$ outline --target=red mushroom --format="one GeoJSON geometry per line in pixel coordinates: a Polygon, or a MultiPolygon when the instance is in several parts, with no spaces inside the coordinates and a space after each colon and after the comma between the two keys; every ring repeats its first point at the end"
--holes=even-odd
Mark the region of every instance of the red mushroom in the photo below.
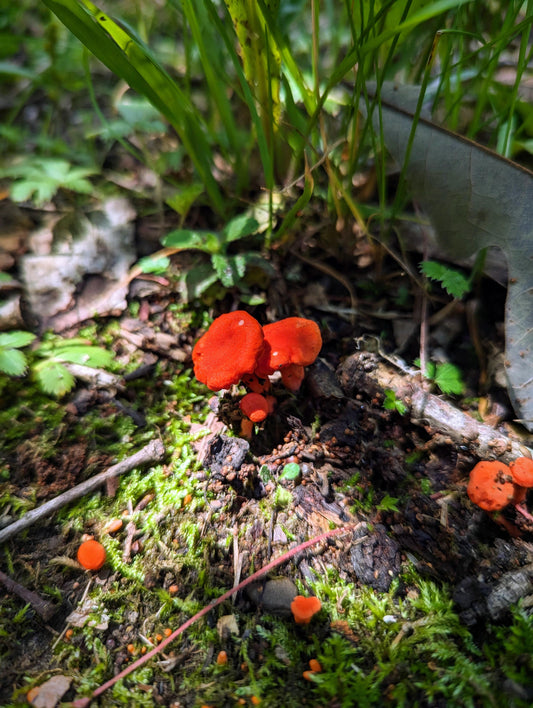
{"type": "Polygon", "coordinates": [[[199,339],[194,348],[192,354],[195,375],[197,379],[208,386],[211,390],[216,391],[227,388],[239,382],[244,375],[253,373],[255,368],[258,357],[263,347],[263,332],[259,323],[245,311],[238,310],[221,316],[215,319],[205,334],[199,339]]]}
{"type": "Polygon", "coordinates": [[[263,326],[264,344],[262,351],[259,356],[255,372],[258,377],[263,378],[280,369],[282,376],[286,370],[285,378],[287,387],[294,391],[298,390],[303,378],[303,367],[313,364],[322,346],[322,338],[317,324],[311,320],[295,317],[291,317],[263,326]]]}
{"type": "Polygon", "coordinates": [[[298,364],[288,364],[288,365],[281,367],[281,376],[282,382],[286,388],[293,392],[297,392],[302,384],[305,374],[304,367],[298,364]]]}
{"type": "Polygon", "coordinates": [[[529,521],[533,523],[533,517],[521,503],[525,501],[527,490],[533,486],[533,460],[527,457],[519,457],[509,464],[511,475],[515,484],[515,491],[514,504],[516,509],[529,521]]]}
{"type": "Polygon", "coordinates": [[[265,420],[269,412],[269,404],[265,398],[265,397],[260,394],[251,392],[245,395],[241,400],[239,405],[241,410],[245,416],[255,423],[265,420]]]}
{"type": "Polygon", "coordinates": [[[313,596],[308,597],[297,595],[291,603],[291,610],[293,614],[295,622],[299,624],[308,624],[313,616],[321,610],[321,602],[317,597],[313,596]]]}
{"type": "Polygon", "coordinates": [[[262,422],[266,418],[270,411],[270,405],[266,398],[260,394],[252,392],[244,395],[239,404],[241,410],[246,417],[241,420],[241,435],[246,438],[250,439],[253,433],[254,423],[262,422]]]}
{"type": "Polygon", "coordinates": [[[533,487],[533,460],[526,457],[519,457],[509,464],[512,477],[516,485],[527,488],[533,487]]]}
{"type": "Polygon", "coordinates": [[[92,538],[83,542],[79,547],[77,553],[77,560],[85,569],[92,570],[99,570],[104,565],[106,558],[106,552],[102,544],[92,538]]]}
{"type": "Polygon", "coordinates": [[[501,510],[511,503],[528,521],[533,522],[533,516],[521,505],[525,498],[525,486],[517,483],[517,479],[527,479],[519,474],[515,465],[515,470],[501,462],[495,461],[480,461],[473,469],[470,474],[470,478],[467,488],[467,493],[471,501],[483,509],[490,512],[501,510]]]}
{"type": "Polygon", "coordinates": [[[472,469],[467,489],[467,494],[472,502],[487,511],[498,511],[504,508],[513,501],[515,493],[515,487],[513,483],[510,468],[503,463],[496,461],[481,461],[472,469]]]}

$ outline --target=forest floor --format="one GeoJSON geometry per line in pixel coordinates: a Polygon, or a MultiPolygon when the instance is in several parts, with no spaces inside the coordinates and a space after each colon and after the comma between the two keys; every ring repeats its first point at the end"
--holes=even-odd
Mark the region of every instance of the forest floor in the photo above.
{"type": "MultiPolygon", "coordinates": [[[[82,383],[60,400],[43,395],[33,383],[10,382],[3,385],[0,436],[2,452],[1,519],[4,526],[159,438],[166,449],[163,462],[136,468],[9,539],[3,550],[3,570],[15,581],[40,598],[2,589],[0,704],[25,704],[29,690],[54,677],[66,677],[62,690],[32,694],[33,705],[50,706],[87,695],[163,639],[198,610],[283,553],[336,527],[347,531],[306,550],[280,566],[252,591],[239,593],[198,622],[159,655],[99,698],[99,705],[229,706],[260,703],[266,706],[433,705],[500,705],[506,694],[512,706],[532,704],[531,656],[502,639],[511,625],[531,636],[531,620],[523,611],[533,599],[533,526],[512,507],[494,517],[474,506],[466,495],[467,476],[481,455],[476,437],[413,415],[409,404],[414,390],[445,400],[433,381],[397,368],[385,352],[400,349],[402,356],[413,361],[420,322],[412,297],[404,297],[406,278],[379,248],[359,242],[357,281],[340,253],[315,261],[317,225],[289,252],[270,255],[277,275],[265,289],[267,304],[248,309],[263,323],[291,315],[313,318],[320,326],[325,346],[297,395],[276,388],[277,408],[248,443],[230,431],[237,404],[233,392],[213,396],[192,375],[191,350],[208,323],[206,306],[180,302],[173,275],[148,281],[149,293],[130,292],[127,310],[70,326],[65,335],[85,337],[112,350],[115,361],[112,381],[82,383]],[[83,533],[103,542],[108,562],[96,573],[85,572],[74,560],[83,533]],[[320,597],[323,611],[308,626],[295,625],[289,610],[295,593],[320,597]],[[320,660],[322,672],[303,678],[312,658],[320,660]],[[384,364],[392,376],[386,387],[374,374],[384,364]],[[342,283],[353,282],[359,299],[355,304],[342,283]]],[[[474,341],[493,339],[496,353],[500,349],[505,289],[485,279],[471,303],[449,302],[442,291],[429,301],[429,350],[457,364],[466,382],[465,394],[449,398],[454,409],[495,429],[494,454],[510,459],[501,442],[508,437],[525,450],[529,437],[510,423],[512,413],[504,390],[491,379],[481,398],[474,341]],[[469,313],[473,304],[483,308],[475,329],[469,313]],[[447,306],[447,317],[434,316],[447,306]]],[[[213,315],[241,306],[235,291],[210,308],[213,315]]],[[[186,271],[190,256],[181,253],[173,259],[173,273],[186,271]]]]}

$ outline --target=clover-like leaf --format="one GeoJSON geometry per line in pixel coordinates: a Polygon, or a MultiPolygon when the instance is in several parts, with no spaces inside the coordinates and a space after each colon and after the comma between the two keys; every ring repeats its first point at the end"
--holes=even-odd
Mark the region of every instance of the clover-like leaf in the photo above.
{"type": "Polygon", "coordinates": [[[59,397],[70,391],[73,387],[75,383],[74,377],[63,364],[52,360],[45,360],[37,365],[34,370],[38,382],[42,390],[46,393],[59,397]]]}
{"type": "Polygon", "coordinates": [[[27,361],[25,355],[17,349],[11,348],[2,349],[0,351],[0,372],[1,372],[10,376],[21,376],[26,372],[27,366],[27,361]]]}

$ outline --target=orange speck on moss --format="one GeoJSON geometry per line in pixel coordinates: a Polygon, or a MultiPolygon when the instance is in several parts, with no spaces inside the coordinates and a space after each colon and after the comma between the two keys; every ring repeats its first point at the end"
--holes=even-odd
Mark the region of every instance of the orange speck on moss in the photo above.
{"type": "Polygon", "coordinates": [[[257,697],[259,696],[252,695],[250,700],[253,705],[259,705],[261,702],[261,698],[257,697]]]}
{"type": "Polygon", "coordinates": [[[123,520],[116,518],[109,521],[104,528],[103,532],[107,534],[112,534],[122,529],[123,525],[123,520]]]}
{"type": "Polygon", "coordinates": [[[100,543],[93,539],[91,539],[83,542],[79,547],[77,553],[77,560],[86,570],[99,570],[104,565],[106,558],[106,553],[104,547],[100,543]]]}
{"type": "Polygon", "coordinates": [[[309,662],[310,669],[314,672],[321,672],[322,670],[321,664],[320,664],[318,660],[312,658],[309,662]]]}
{"type": "Polygon", "coordinates": [[[218,653],[218,655],[216,661],[217,665],[222,666],[222,665],[226,665],[228,661],[227,652],[223,650],[218,653]]]}

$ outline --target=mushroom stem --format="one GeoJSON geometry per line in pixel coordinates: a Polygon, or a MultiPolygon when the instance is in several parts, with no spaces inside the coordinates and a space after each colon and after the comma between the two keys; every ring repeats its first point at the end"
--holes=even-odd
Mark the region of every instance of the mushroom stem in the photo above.
{"type": "Polygon", "coordinates": [[[515,504],[515,506],[516,510],[520,513],[529,521],[533,523],[533,515],[529,512],[527,510],[524,506],[523,504],[515,504]]]}

